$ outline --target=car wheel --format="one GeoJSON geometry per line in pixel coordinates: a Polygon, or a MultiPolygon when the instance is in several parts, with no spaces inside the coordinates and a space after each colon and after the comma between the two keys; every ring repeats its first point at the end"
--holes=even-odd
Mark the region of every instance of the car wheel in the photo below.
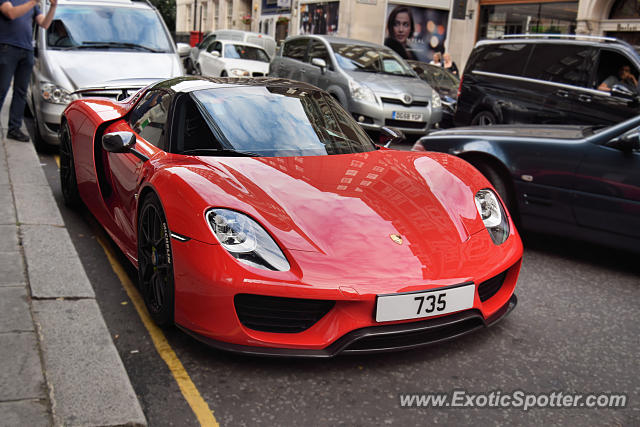
{"type": "Polygon", "coordinates": [[[34,146],[38,152],[47,153],[51,151],[53,147],[44,140],[40,131],[40,122],[38,118],[38,114],[36,110],[33,113],[33,124],[34,128],[33,141],[34,146]]]}
{"type": "Polygon", "coordinates": [[[517,214],[514,197],[506,181],[493,167],[485,163],[474,163],[474,165],[489,181],[495,189],[504,203],[507,210],[512,217],[516,219],[517,214]]]}
{"type": "Polygon", "coordinates": [[[160,201],[154,193],[150,193],[143,200],[138,219],[138,269],[139,285],[148,311],[156,324],[160,326],[167,326],[173,324],[174,318],[174,280],[169,228],[160,201]]]}
{"type": "Polygon", "coordinates": [[[496,124],[497,122],[496,116],[492,113],[488,111],[481,111],[480,113],[476,114],[472,120],[471,125],[488,126],[496,124]]]}
{"type": "Polygon", "coordinates": [[[190,58],[187,58],[185,61],[185,70],[187,74],[192,74],[194,73],[194,69],[193,64],[190,58]]]}
{"type": "Polygon", "coordinates": [[[81,198],[78,189],[70,131],[66,120],[62,125],[60,133],[60,146],[59,150],[60,162],[59,175],[60,173],[61,190],[65,205],[72,208],[77,207],[81,204],[81,198]]]}
{"type": "Polygon", "coordinates": [[[199,64],[196,63],[193,71],[195,76],[196,75],[201,76],[202,74],[202,72],[199,64]]]}

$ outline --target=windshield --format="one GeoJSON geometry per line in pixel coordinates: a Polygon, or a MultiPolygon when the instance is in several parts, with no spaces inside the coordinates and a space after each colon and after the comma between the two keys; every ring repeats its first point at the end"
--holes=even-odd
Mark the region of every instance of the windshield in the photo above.
{"type": "MultiPolygon", "coordinates": [[[[236,87],[200,90],[192,93],[215,137],[214,146],[206,146],[196,147],[200,150],[212,149],[233,150],[265,156],[287,156],[344,154],[374,151],[376,147],[356,122],[337,103],[333,98],[324,92],[304,90],[288,87],[236,87]]],[[[199,141],[208,141],[201,137],[199,141]]]]}
{"type": "Polygon", "coordinates": [[[380,73],[415,77],[414,73],[408,65],[402,59],[389,49],[380,48],[372,46],[332,43],[331,46],[334,51],[337,61],[342,69],[349,70],[376,73],[380,73]]]}
{"type": "Polygon", "coordinates": [[[267,54],[263,49],[255,47],[239,44],[226,44],[224,50],[224,57],[229,58],[260,61],[263,62],[269,62],[269,58],[267,54]]]}
{"type": "Polygon", "coordinates": [[[457,91],[459,84],[459,79],[441,67],[427,64],[416,63],[418,67],[422,68],[423,73],[419,74],[430,86],[451,91],[457,91]]]}
{"type": "Polygon", "coordinates": [[[173,51],[172,44],[155,10],[113,6],[59,5],[56,11],[55,18],[47,31],[47,45],[52,48],[67,49],[121,49],[168,53],[173,51]]]}

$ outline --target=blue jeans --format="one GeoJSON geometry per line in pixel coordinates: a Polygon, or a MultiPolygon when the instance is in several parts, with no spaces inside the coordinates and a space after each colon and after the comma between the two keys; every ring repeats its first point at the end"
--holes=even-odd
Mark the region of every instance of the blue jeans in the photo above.
{"type": "Polygon", "coordinates": [[[21,129],[26,101],[27,90],[34,63],[33,51],[5,44],[0,44],[0,108],[2,107],[13,78],[13,95],[10,107],[8,130],[21,129]]]}

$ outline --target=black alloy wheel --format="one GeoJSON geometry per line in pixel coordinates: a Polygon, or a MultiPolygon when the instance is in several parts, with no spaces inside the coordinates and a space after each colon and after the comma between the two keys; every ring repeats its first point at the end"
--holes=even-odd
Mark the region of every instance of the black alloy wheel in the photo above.
{"type": "Polygon", "coordinates": [[[78,188],[75,167],[70,130],[67,122],[63,121],[59,136],[60,142],[59,152],[60,160],[60,166],[59,170],[62,194],[65,205],[74,209],[82,204],[78,188]]]}
{"type": "Polygon", "coordinates": [[[174,280],[170,234],[166,219],[160,202],[155,194],[151,193],[145,197],[140,210],[138,222],[138,267],[139,285],[148,311],[156,324],[160,326],[168,326],[173,324],[174,318],[174,280]]]}

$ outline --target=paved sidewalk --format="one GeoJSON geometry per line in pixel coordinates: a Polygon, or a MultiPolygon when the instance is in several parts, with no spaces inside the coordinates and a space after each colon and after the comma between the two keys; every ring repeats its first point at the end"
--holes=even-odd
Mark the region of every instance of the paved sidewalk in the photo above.
{"type": "Polygon", "coordinates": [[[0,115],[0,283],[0,417],[0,426],[85,426],[146,425],[146,420],[95,299],[95,294],[75,250],[43,172],[32,142],[24,143],[5,138],[11,94],[9,92],[0,115]]]}

